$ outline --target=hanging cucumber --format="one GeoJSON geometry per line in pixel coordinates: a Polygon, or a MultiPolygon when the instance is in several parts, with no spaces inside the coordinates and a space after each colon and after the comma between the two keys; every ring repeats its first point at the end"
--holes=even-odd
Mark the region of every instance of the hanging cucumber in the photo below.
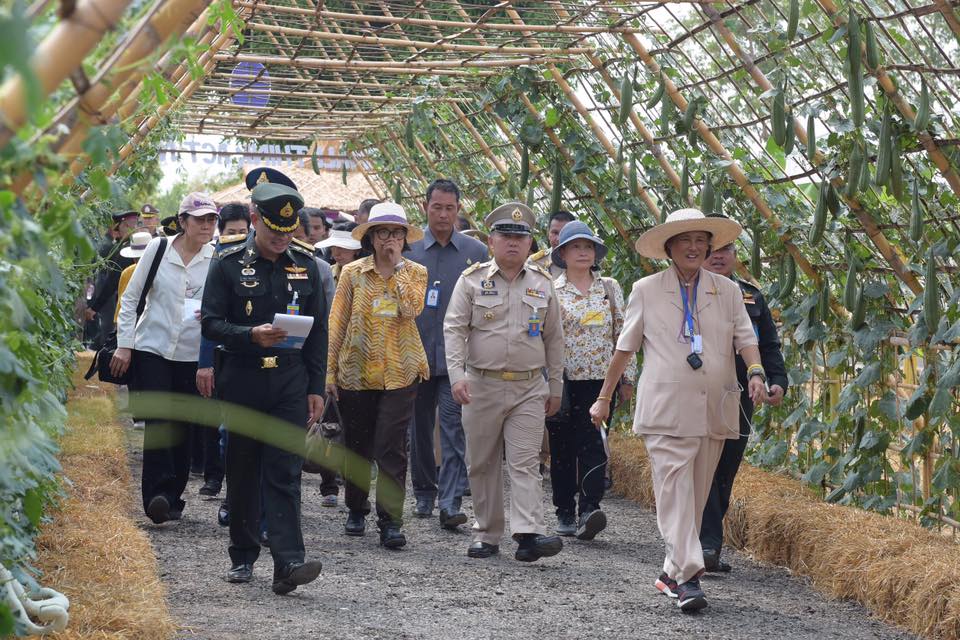
{"type": "Polygon", "coordinates": [[[343,186],[347,186],[348,182],[348,178],[347,165],[344,159],[341,166],[341,181],[343,186]]]}
{"type": "Polygon", "coordinates": [[[535,194],[534,183],[530,182],[527,188],[526,198],[525,202],[528,207],[533,208],[535,203],[535,194]]]}
{"type": "Polygon", "coordinates": [[[829,272],[824,272],[823,277],[823,281],[819,296],[819,316],[822,321],[826,322],[829,316],[830,308],[829,272]]]}
{"type": "Polygon", "coordinates": [[[932,246],[928,251],[925,273],[924,292],[924,318],[930,334],[934,334],[938,330],[941,315],[940,302],[939,282],[937,277],[935,257],[932,246]]]}
{"type": "Polygon", "coordinates": [[[867,65],[870,70],[877,70],[881,64],[881,59],[879,50],[876,39],[875,30],[871,21],[865,22],[865,39],[866,59],[867,65]]]}
{"type": "Polygon", "coordinates": [[[777,145],[783,149],[786,137],[785,122],[785,86],[782,81],[778,86],[778,91],[773,100],[771,119],[772,136],[777,145]]]}
{"type": "Polygon", "coordinates": [[[561,160],[559,154],[554,163],[553,182],[553,187],[552,191],[549,211],[551,214],[560,210],[562,205],[562,186],[563,177],[561,160]]]}
{"type": "Polygon", "coordinates": [[[858,286],[855,293],[854,308],[852,312],[851,323],[851,327],[853,330],[857,330],[861,328],[865,322],[866,310],[866,297],[864,294],[862,286],[858,286]]]}
{"type": "Polygon", "coordinates": [[[918,180],[914,180],[912,192],[911,207],[911,215],[909,229],[909,236],[913,242],[918,243],[922,239],[923,233],[923,216],[919,196],[918,180]]]}
{"type": "Polygon", "coordinates": [[[618,150],[616,159],[615,180],[615,188],[619,191],[624,176],[623,145],[622,143],[618,150]]]}
{"type": "Polygon", "coordinates": [[[820,183],[819,195],[816,206],[813,222],[809,229],[808,240],[811,246],[819,245],[823,237],[827,219],[827,192],[830,185],[826,180],[820,183]]]}
{"type": "Polygon", "coordinates": [[[807,137],[806,156],[810,162],[814,162],[817,151],[816,140],[815,117],[813,113],[809,113],[807,118],[806,133],[807,137]]]}
{"type": "Polygon", "coordinates": [[[509,196],[511,200],[515,200],[519,199],[520,189],[512,173],[507,180],[506,189],[509,196]]]}
{"type": "Polygon", "coordinates": [[[889,106],[885,101],[883,112],[878,138],[878,149],[876,163],[876,170],[874,184],[879,187],[887,185],[890,179],[890,169],[892,117],[889,106]]]}
{"type": "Polygon", "coordinates": [[[629,192],[632,197],[639,197],[639,185],[637,172],[636,155],[631,155],[629,167],[629,174],[628,178],[629,186],[629,192]]]}
{"type": "Polygon", "coordinates": [[[665,91],[665,84],[661,76],[659,80],[657,87],[654,93],[651,97],[645,104],[646,109],[653,109],[657,104],[661,102],[662,97],[665,91]]]}
{"type": "Polygon", "coordinates": [[[830,211],[831,215],[835,217],[839,213],[840,207],[840,200],[836,190],[833,185],[828,183],[826,197],[826,201],[829,212],[830,211]]]}
{"type": "Polygon", "coordinates": [[[799,0],[790,0],[787,23],[786,38],[787,42],[792,42],[796,36],[798,29],[799,19],[800,15],[799,0]]]}
{"type": "Polygon", "coordinates": [[[796,136],[793,124],[794,120],[792,109],[787,111],[785,118],[785,135],[786,133],[785,143],[783,149],[785,156],[789,156],[793,151],[795,144],[796,136]]]}
{"type": "Polygon", "coordinates": [[[674,109],[674,104],[667,91],[665,89],[661,96],[660,136],[665,137],[670,135],[670,122],[674,109]]]}
{"type": "Polygon", "coordinates": [[[529,150],[526,144],[523,144],[521,152],[519,185],[520,189],[525,189],[528,184],[530,167],[529,164],[529,150]]]}
{"type": "Polygon", "coordinates": [[[865,148],[864,150],[864,160],[860,176],[860,181],[858,187],[858,192],[863,193],[869,189],[871,181],[870,166],[867,160],[865,148]]]}
{"type": "Polygon", "coordinates": [[[754,227],[752,234],[753,242],[751,252],[751,262],[750,267],[753,277],[757,280],[761,279],[762,273],[760,237],[760,231],[759,227],[754,227]]]}
{"type": "Polygon", "coordinates": [[[786,253],[784,259],[785,277],[781,282],[780,290],[777,297],[781,300],[784,300],[790,296],[795,286],[797,277],[796,264],[793,257],[790,253],[786,253]]]}
{"type": "Polygon", "coordinates": [[[856,197],[861,181],[861,176],[864,165],[864,155],[861,144],[855,139],[850,155],[849,162],[849,169],[848,173],[845,194],[850,198],[856,197]]]}
{"type": "Polygon", "coordinates": [[[618,123],[622,128],[627,122],[632,109],[633,101],[633,82],[636,76],[636,70],[634,69],[632,74],[628,71],[623,77],[620,90],[620,108],[618,116],[618,123]]]}
{"type": "Polygon", "coordinates": [[[320,167],[318,157],[315,150],[311,157],[311,163],[312,169],[316,175],[320,175],[321,168],[320,167]]]}
{"type": "Polygon", "coordinates": [[[844,288],[844,305],[852,314],[856,305],[856,299],[858,287],[857,282],[858,272],[855,258],[850,256],[846,280],[844,288]]]}
{"type": "Polygon", "coordinates": [[[714,212],[715,200],[715,191],[711,180],[709,176],[705,176],[705,182],[700,194],[700,199],[701,211],[706,215],[714,212]]]}
{"type": "Polygon", "coordinates": [[[930,114],[930,101],[929,90],[924,78],[921,78],[921,91],[915,118],[914,121],[914,130],[918,132],[926,130],[929,124],[930,114]]]}
{"type": "Polygon", "coordinates": [[[847,50],[848,68],[848,86],[851,104],[851,115],[854,125],[858,128],[863,126],[865,105],[863,87],[863,77],[861,63],[862,52],[860,34],[860,19],[851,4],[847,25],[848,46],[847,50]]]}
{"type": "Polygon", "coordinates": [[[891,191],[896,199],[902,201],[904,196],[904,188],[903,171],[900,150],[900,144],[899,137],[892,137],[890,145],[890,180],[889,184],[891,191]]]}
{"type": "Polygon", "coordinates": [[[685,158],[684,163],[682,168],[680,188],[680,200],[684,205],[688,202],[689,180],[689,160],[685,158]]]}
{"type": "Polygon", "coordinates": [[[699,109],[704,99],[702,96],[698,96],[689,101],[683,115],[683,122],[684,130],[689,132],[693,130],[693,125],[699,109]]]}
{"type": "Polygon", "coordinates": [[[393,201],[398,204],[400,204],[403,196],[402,191],[402,186],[399,180],[394,183],[393,194],[393,201]]]}
{"type": "Polygon", "coordinates": [[[405,130],[405,143],[408,150],[412,153],[415,148],[415,140],[413,126],[413,122],[412,117],[407,119],[405,130]]]}

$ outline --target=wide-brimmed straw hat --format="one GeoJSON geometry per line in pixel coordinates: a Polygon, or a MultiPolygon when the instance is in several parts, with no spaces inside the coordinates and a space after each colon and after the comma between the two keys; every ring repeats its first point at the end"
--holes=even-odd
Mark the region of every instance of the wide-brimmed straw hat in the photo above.
{"type": "Polygon", "coordinates": [[[703,231],[711,234],[711,248],[716,249],[732,243],[738,238],[742,231],[742,227],[736,222],[730,219],[715,217],[706,217],[699,209],[687,208],[675,211],[669,214],[663,222],[642,234],[635,244],[636,251],[645,257],[653,259],[669,259],[665,251],[665,244],[670,238],[683,233],[695,231],[703,231]]]}
{"type": "Polygon", "coordinates": [[[395,202],[382,202],[373,206],[370,212],[368,221],[359,225],[352,230],[351,234],[354,239],[360,241],[371,228],[378,226],[399,226],[407,229],[407,242],[415,242],[423,238],[423,231],[408,222],[403,207],[395,202]]]}
{"type": "Polygon", "coordinates": [[[557,246],[551,251],[550,256],[553,263],[557,266],[564,269],[567,268],[565,262],[560,255],[560,248],[578,239],[585,239],[594,243],[595,247],[595,264],[599,264],[607,253],[608,249],[600,238],[584,223],[580,221],[571,221],[564,225],[561,230],[557,246]]]}
{"type": "Polygon", "coordinates": [[[331,230],[327,238],[316,243],[314,248],[323,249],[330,247],[336,247],[348,250],[361,250],[361,243],[353,238],[350,231],[340,230],[331,230]]]}
{"type": "Polygon", "coordinates": [[[130,238],[129,245],[124,247],[120,251],[120,255],[127,258],[138,258],[143,255],[147,246],[153,237],[149,232],[134,232],[130,238]]]}

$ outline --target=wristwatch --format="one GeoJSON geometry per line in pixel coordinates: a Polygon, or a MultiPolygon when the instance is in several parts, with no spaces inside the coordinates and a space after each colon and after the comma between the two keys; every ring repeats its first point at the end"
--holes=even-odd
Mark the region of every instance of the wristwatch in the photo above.
{"type": "Polygon", "coordinates": [[[754,365],[748,368],[748,379],[756,376],[760,377],[762,382],[766,383],[767,379],[763,367],[760,365],[754,365]]]}

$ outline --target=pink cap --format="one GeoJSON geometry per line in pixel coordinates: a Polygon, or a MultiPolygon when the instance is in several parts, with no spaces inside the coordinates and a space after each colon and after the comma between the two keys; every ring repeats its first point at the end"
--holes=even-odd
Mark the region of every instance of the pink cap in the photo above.
{"type": "Polygon", "coordinates": [[[210,214],[218,214],[218,209],[210,196],[201,192],[193,192],[184,197],[179,206],[179,215],[185,214],[193,216],[204,216],[210,214]]]}

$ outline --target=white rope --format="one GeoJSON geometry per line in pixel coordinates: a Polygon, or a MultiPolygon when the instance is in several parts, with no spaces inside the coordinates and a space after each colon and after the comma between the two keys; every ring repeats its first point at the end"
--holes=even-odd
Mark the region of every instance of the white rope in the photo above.
{"type": "Polygon", "coordinates": [[[29,594],[5,566],[0,565],[0,585],[3,597],[14,614],[15,619],[22,625],[25,632],[30,635],[42,635],[65,630],[69,620],[69,601],[66,596],[50,588],[42,588],[29,594]],[[41,624],[35,624],[31,618],[38,620],[41,624]]]}

